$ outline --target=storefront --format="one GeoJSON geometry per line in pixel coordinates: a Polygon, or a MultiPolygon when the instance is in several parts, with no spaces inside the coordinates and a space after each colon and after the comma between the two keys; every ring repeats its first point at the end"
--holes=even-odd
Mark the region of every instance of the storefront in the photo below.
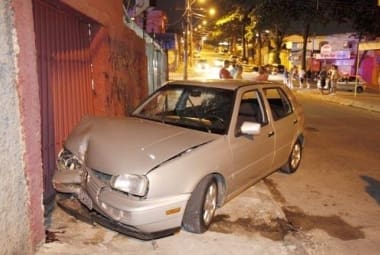
{"type": "Polygon", "coordinates": [[[331,67],[329,66],[334,65],[338,66],[338,69],[340,73],[345,74],[354,74],[355,70],[355,56],[352,56],[351,51],[349,50],[333,50],[330,44],[326,44],[321,47],[320,52],[320,53],[315,54],[315,59],[321,62],[321,67],[331,67]]]}

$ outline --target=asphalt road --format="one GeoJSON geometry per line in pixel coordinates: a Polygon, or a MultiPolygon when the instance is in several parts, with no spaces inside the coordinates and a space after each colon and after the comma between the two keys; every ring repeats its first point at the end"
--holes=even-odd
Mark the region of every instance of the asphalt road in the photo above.
{"type": "Polygon", "coordinates": [[[380,246],[380,160],[380,136],[378,128],[380,124],[380,114],[311,98],[298,93],[297,97],[304,106],[306,118],[306,144],[303,160],[298,171],[292,175],[274,173],[264,181],[260,182],[228,203],[225,207],[219,209],[210,230],[204,234],[198,235],[181,231],[173,236],[151,241],[141,241],[121,235],[98,226],[93,226],[80,222],[58,209],[54,211],[47,223],[49,241],[40,248],[37,254],[178,254],[186,255],[201,254],[215,254],[304,255],[309,254],[328,255],[343,254],[347,255],[360,254],[372,255],[379,254],[380,246]]]}
{"type": "Polygon", "coordinates": [[[290,178],[285,178],[281,175],[272,175],[269,179],[273,182],[274,190],[279,194],[277,198],[289,219],[296,227],[309,235],[314,244],[321,244],[318,254],[379,254],[380,245],[380,135],[378,127],[380,126],[380,114],[364,110],[313,99],[303,96],[297,95],[304,106],[306,114],[306,145],[302,165],[298,172],[290,178]]]}

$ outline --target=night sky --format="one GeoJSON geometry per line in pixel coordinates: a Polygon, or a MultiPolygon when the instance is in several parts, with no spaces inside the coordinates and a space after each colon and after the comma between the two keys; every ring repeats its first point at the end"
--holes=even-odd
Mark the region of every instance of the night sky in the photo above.
{"type": "MultiPolygon", "coordinates": [[[[163,10],[167,14],[168,18],[168,23],[167,32],[183,31],[181,25],[183,20],[182,17],[184,11],[185,1],[187,0],[156,0],[156,8],[163,10]]],[[[343,24],[331,23],[325,26],[320,25],[313,27],[313,33],[317,34],[349,33],[353,31],[349,24],[343,24]]]]}

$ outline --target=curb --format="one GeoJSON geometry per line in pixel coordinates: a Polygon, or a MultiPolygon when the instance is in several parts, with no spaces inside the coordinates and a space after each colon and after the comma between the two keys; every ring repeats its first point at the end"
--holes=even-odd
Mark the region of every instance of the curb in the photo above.
{"type": "Polygon", "coordinates": [[[312,91],[306,91],[294,90],[292,91],[296,93],[294,94],[300,94],[304,95],[309,96],[323,100],[339,104],[358,108],[380,113],[380,96],[378,104],[369,103],[357,100],[341,98],[341,97],[334,95],[335,96],[317,94],[316,92],[312,91]]]}

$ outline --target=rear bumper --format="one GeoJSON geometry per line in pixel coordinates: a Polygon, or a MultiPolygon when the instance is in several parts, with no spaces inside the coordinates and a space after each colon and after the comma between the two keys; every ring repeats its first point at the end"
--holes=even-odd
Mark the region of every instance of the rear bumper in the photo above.
{"type": "Polygon", "coordinates": [[[57,203],[64,211],[85,222],[91,224],[97,223],[105,227],[123,234],[142,240],[151,240],[167,236],[179,231],[180,227],[177,227],[155,232],[145,232],[134,227],[119,222],[106,217],[100,214],[94,210],[91,211],[81,204],[77,199],[72,196],[63,196],[57,199],[57,203]]]}

